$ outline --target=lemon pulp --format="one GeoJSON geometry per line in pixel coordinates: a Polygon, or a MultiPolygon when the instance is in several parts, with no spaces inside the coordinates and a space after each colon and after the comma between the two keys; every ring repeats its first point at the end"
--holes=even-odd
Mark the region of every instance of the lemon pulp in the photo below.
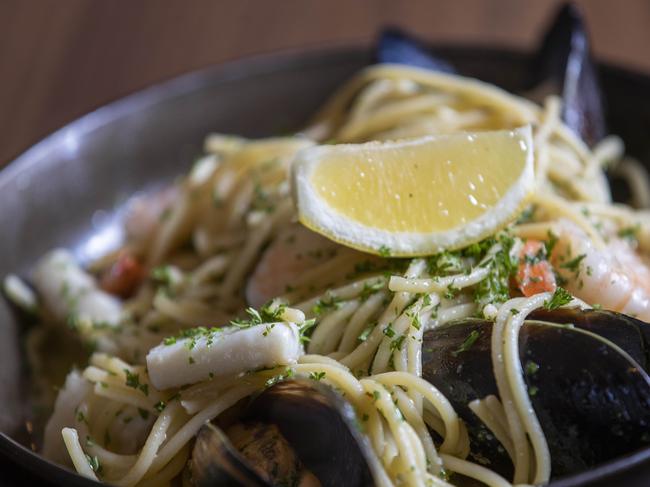
{"type": "Polygon", "coordinates": [[[434,137],[429,140],[406,141],[390,146],[383,144],[369,144],[355,150],[343,150],[325,155],[311,173],[310,183],[325,203],[333,209],[353,220],[369,227],[395,232],[440,232],[453,229],[477,218],[496,205],[506,192],[521,176],[529,150],[528,143],[516,130],[470,134],[458,134],[434,137]]]}

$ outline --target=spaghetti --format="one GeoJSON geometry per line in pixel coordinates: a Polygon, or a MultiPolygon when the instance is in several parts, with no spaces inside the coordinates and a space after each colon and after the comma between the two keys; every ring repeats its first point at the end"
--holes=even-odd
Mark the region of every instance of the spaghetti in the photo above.
{"type": "MultiPolygon", "coordinates": [[[[639,252],[650,249],[650,220],[644,212],[613,204],[603,170],[622,160],[622,141],[610,136],[591,150],[560,121],[561,99],[550,96],[543,107],[477,80],[400,66],[380,65],[363,70],[330,99],[304,132],[295,136],[257,140],[213,134],[206,138],[205,155],[173,188],[136,202],[127,225],[131,236],[123,248],[93,264],[88,271],[103,277],[127,255],[146,265],[152,276],[141,280],[124,271],[119,277],[136,280],[130,298],[119,302],[123,312],[118,323],[102,323],[75,308],[75,296],[54,296],[67,302],[68,334],[94,350],[84,371],[74,371],[59,396],[45,435],[45,452],[65,446],[72,466],[82,475],[120,486],[167,485],[175,478],[185,478],[190,445],[202,425],[273,382],[293,375],[321,381],[335,388],[353,405],[379,463],[373,474],[376,485],[450,485],[456,473],[493,486],[547,483],[551,477],[549,449],[525,388],[517,335],[528,314],[554,298],[552,291],[522,298],[510,288],[510,280],[521,259],[524,239],[550,241],[560,221],[575,227],[597,248],[606,248],[610,239],[633,227],[639,252]],[[220,333],[207,327],[226,324],[243,314],[249,277],[262,256],[306,229],[296,229],[287,173],[294,153],[316,143],[349,143],[412,137],[433,133],[511,128],[528,124],[534,128],[536,194],[532,206],[506,231],[463,250],[408,260],[376,258],[316,239],[283,271],[254,272],[256,291],[275,299],[263,311],[249,310],[256,325],[265,325],[264,312],[311,335],[296,363],[222,377],[209,377],[186,386],[157,390],[149,377],[144,358],[156,345],[177,340],[211,340],[220,333]],[[492,363],[499,395],[476,399],[469,406],[499,441],[514,464],[514,478],[507,479],[472,460],[468,430],[446,397],[422,378],[422,333],[451,321],[476,315],[493,318],[492,363]]],[[[40,312],[45,324],[35,334],[61,328],[62,316],[45,307],[40,312]]],[[[35,301],[13,277],[8,290],[22,303],[35,301]]],[[[636,165],[625,161],[618,171],[638,177],[636,165]]],[[[104,293],[100,287],[84,286],[83,294],[104,293]]],[[[560,304],[587,306],[576,298],[560,304]]],[[[545,257],[556,265],[551,248],[545,257]]]]}

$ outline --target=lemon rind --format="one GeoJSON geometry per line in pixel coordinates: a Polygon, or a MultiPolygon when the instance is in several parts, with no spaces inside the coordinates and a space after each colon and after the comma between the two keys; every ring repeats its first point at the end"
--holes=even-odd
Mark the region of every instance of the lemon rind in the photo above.
{"type": "MultiPolygon", "coordinates": [[[[505,227],[517,217],[533,193],[535,184],[533,162],[534,156],[531,126],[524,126],[511,131],[523,140],[527,147],[526,159],[520,175],[495,205],[477,218],[442,232],[400,232],[384,230],[362,224],[341,213],[327,204],[316,192],[310,182],[312,172],[323,155],[332,150],[331,146],[312,147],[299,152],[292,168],[292,177],[294,198],[297,203],[299,218],[302,224],[336,242],[365,252],[385,255],[388,248],[392,257],[411,257],[429,255],[445,250],[461,248],[495,233],[505,227]]],[[[393,147],[427,142],[437,136],[427,136],[415,140],[392,142],[393,147]]],[[[335,146],[338,151],[354,150],[355,145],[347,147],[335,146]]],[[[367,145],[377,145],[382,143],[372,142],[367,145]]]]}

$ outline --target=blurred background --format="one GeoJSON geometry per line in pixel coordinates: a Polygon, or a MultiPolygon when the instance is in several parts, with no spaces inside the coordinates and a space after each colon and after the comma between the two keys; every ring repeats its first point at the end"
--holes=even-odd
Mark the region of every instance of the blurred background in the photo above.
{"type": "MultiPolygon", "coordinates": [[[[151,84],[191,70],[248,55],[281,49],[370,43],[380,27],[388,24],[401,26],[429,41],[504,46],[525,50],[532,50],[546,22],[563,1],[552,0],[221,0],[0,0],[0,167],[51,131],[103,104],[151,84]]],[[[650,73],[650,0],[577,0],[585,13],[596,55],[603,60],[650,73]]]]}

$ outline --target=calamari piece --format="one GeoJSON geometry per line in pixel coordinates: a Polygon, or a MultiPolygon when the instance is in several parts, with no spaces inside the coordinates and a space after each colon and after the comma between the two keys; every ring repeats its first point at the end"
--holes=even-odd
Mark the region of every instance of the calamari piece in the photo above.
{"type": "Polygon", "coordinates": [[[265,367],[294,364],[303,352],[298,327],[293,323],[279,322],[258,325],[243,329],[233,327],[200,331],[194,336],[177,340],[169,339],[151,350],[146,357],[147,367],[151,383],[159,390],[200,382],[210,378],[237,374],[265,367]]]}
{"type": "Polygon", "coordinates": [[[64,444],[61,432],[64,427],[76,427],[76,409],[83,400],[92,390],[92,384],[84,378],[78,370],[72,370],[67,376],[64,385],[59,392],[54,407],[54,411],[46,425],[44,435],[43,455],[50,460],[60,464],[68,465],[72,465],[70,458],[64,444]]]}
{"type": "Polygon", "coordinates": [[[87,320],[96,323],[114,326],[120,322],[122,311],[122,306],[120,301],[111,295],[99,289],[94,278],[82,269],[69,252],[58,248],[48,253],[37,263],[33,276],[34,284],[46,307],[59,321],[65,321],[72,317],[78,320],[87,320]]]}

